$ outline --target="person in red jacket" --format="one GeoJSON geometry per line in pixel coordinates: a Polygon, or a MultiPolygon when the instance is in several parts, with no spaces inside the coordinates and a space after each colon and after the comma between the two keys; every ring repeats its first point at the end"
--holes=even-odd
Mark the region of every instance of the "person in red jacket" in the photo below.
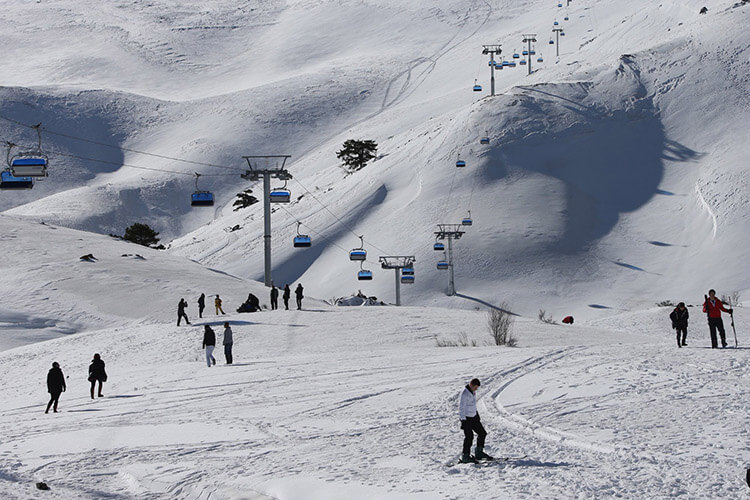
{"type": "Polygon", "coordinates": [[[718,348],[718,345],[716,333],[718,329],[722,343],[724,349],[727,345],[725,337],[725,331],[721,314],[722,311],[732,314],[733,310],[725,308],[721,300],[717,298],[715,290],[709,290],[707,298],[703,305],[703,312],[707,313],[711,339],[712,348],[718,348]]]}

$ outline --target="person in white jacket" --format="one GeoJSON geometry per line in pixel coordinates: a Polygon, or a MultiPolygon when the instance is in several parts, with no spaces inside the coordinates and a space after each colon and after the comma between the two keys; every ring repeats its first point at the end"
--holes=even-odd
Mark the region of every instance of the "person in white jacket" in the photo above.
{"type": "Polygon", "coordinates": [[[475,462],[480,459],[487,460],[491,460],[494,458],[484,452],[484,446],[487,433],[481,423],[479,415],[476,408],[476,391],[481,385],[479,379],[473,378],[469,383],[462,391],[459,398],[459,416],[461,423],[461,428],[464,432],[464,438],[462,454],[460,462],[463,463],[475,462]],[[477,442],[474,456],[470,455],[474,432],[477,434],[477,442]]]}

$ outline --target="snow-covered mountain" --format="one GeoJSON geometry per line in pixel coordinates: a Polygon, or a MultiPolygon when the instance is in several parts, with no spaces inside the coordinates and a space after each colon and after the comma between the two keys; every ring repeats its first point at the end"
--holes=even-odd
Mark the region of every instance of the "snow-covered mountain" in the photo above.
{"type": "MultiPolygon", "coordinates": [[[[746,498],[748,403],[748,293],[750,42],[746,33],[750,9],[747,1],[637,0],[506,1],[276,0],[262,1],[39,0],[1,3],[0,139],[31,148],[37,139],[31,126],[41,122],[43,146],[50,157],[50,175],[28,191],[0,191],[0,380],[0,490],[2,498],[38,498],[37,480],[50,484],[50,498],[311,499],[616,498],[746,498]],[[304,310],[235,313],[250,292],[269,303],[263,276],[262,207],[233,210],[235,194],[255,186],[239,177],[247,168],[242,155],[290,154],[292,204],[273,206],[273,278],[305,286],[304,310]],[[463,438],[456,417],[457,394],[472,376],[482,379],[477,406],[489,433],[487,450],[503,459],[489,466],[453,466],[463,438]],[[361,291],[393,303],[393,275],[379,268],[378,255],[415,255],[416,284],[402,286],[403,307],[335,307],[322,300],[361,291]],[[738,348],[711,351],[700,302],[708,287],[734,296],[738,348]],[[436,224],[458,222],[470,212],[474,223],[455,244],[457,296],[447,297],[447,275],[434,267],[442,254],[433,250],[436,224]],[[496,72],[496,95],[491,97],[486,44],[502,44],[505,59],[524,49],[521,38],[536,33],[531,75],[523,65],[496,72]],[[235,329],[234,364],[207,367],[200,341],[207,323],[220,335],[225,320],[235,329]],[[335,153],[350,138],[376,140],[380,156],[360,172],[345,176],[335,153]],[[515,314],[516,350],[491,345],[486,310],[504,301],[515,314]],[[158,251],[111,238],[136,221],[159,230],[168,250],[158,251]],[[664,300],[687,301],[691,315],[687,347],[675,347],[664,300]],[[68,378],[58,414],[45,414],[45,374],[57,360],[68,378]],[[108,363],[104,397],[91,401],[85,368],[95,351],[108,363]],[[346,252],[357,246],[363,234],[374,281],[360,282],[346,252]],[[214,208],[190,208],[196,173],[218,201],[214,208]],[[179,298],[187,298],[191,326],[175,326],[179,298]],[[298,224],[314,239],[311,249],[292,248],[298,224]],[[538,321],[541,308],[555,320],[573,313],[573,327],[538,321]],[[207,294],[206,317],[196,319],[198,294],[207,294]],[[214,315],[213,295],[222,296],[226,315],[214,315]],[[566,34],[550,45],[556,21],[566,34]]],[[[725,315],[730,348],[736,333],[725,315]]]]}
{"type": "MultiPolygon", "coordinates": [[[[448,278],[434,268],[438,255],[431,249],[437,224],[457,222],[471,211],[475,224],[456,245],[457,287],[462,294],[491,302],[509,298],[514,310],[531,315],[541,306],[558,314],[596,315],[590,303],[615,308],[642,307],[664,299],[698,300],[710,285],[737,292],[749,288],[743,266],[748,228],[747,144],[748,78],[747,4],[717,0],[701,15],[702,2],[670,0],[663,2],[572,1],[569,7],[546,2],[239,2],[106,2],[11,2],[3,8],[3,68],[0,115],[27,124],[43,122],[45,146],[52,157],[50,177],[29,192],[3,193],[0,204],[9,213],[96,232],[121,234],[135,220],[153,225],[170,244],[171,251],[237,275],[255,279],[263,277],[261,207],[232,212],[233,195],[245,188],[243,154],[291,154],[293,204],[274,211],[274,279],[281,283],[301,279],[317,297],[343,295],[359,289],[393,301],[391,273],[378,270],[378,254],[414,254],[417,259],[417,283],[405,293],[406,303],[469,306],[471,302],[444,297],[448,278]],[[544,59],[529,76],[523,66],[496,72],[497,97],[488,97],[489,69],[481,45],[501,43],[506,59],[522,49],[521,34],[537,33],[536,49],[544,59]],[[334,153],[348,137],[376,139],[381,157],[362,171],[345,178],[334,153]],[[375,279],[364,288],[345,252],[358,245],[359,234],[364,234],[375,279]],[[195,171],[202,173],[200,188],[213,190],[219,203],[212,209],[190,209],[195,171]],[[315,241],[309,250],[291,248],[298,220],[315,241]],[[549,44],[553,20],[565,28],[558,47],[549,44]],[[469,166],[460,171],[453,166],[459,153],[469,166]],[[475,77],[485,88],[482,94],[470,91],[475,77]],[[487,133],[490,145],[478,142],[487,133]]],[[[0,135],[21,144],[34,144],[33,130],[0,119],[0,135]]]]}

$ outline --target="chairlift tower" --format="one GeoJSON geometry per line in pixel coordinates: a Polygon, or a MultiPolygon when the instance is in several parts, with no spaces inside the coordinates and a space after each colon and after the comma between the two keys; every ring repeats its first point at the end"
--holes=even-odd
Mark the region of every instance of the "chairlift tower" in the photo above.
{"type": "Polygon", "coordinates": [[[495,96],[495,79],[494,75],[495,67],[495,62],[494,55],[500,55],[502,51],[501,49],[501,45],[483,45],[483,49],[482,54],[486,55],[489,54],[490,58],[490,63],[489,61],[491,76],[491,96],[495,96]]]}
{"type": "Polygon", "coordinates": [[[559,57],[559,35],[564,31],[562,27],[556,27],[551,30],[555,33],[556,37],[556,56],[559,57]]]}
{"type": "Polygon", "coordinates": [[[259,155],[255,156],[242,156],[247,162],[250,169],[240,176],[245,180],[256,181],[263,179],[264,215],[264,255],[265,259],[264,276],[264,284],[269,287],[272,286],[271,255],[271,219],[270,182],[271,178],[276,178],[280,180],[287,181],[293,178],[291,174],[284,168],[286,161],[292,156],[288,155],[259,155]],[[266,168],[260,169],[258,164],[263,163],[266,167],[275,160],[276,162],[276,168],[266,168]]]}
{"type": "Polygon", "coordinates": [[[415,256],[411,256],[379,256],[379,261],[383,269],[391,269],[395,270],[396,301],[396,307],[401,305],[400,291],[401,277],[401,269],[413,267],[415,260],[415,256]]]}
{"type": "Polygon", "coordinates": [[[451,296],[456,295],[454,275],[454,268],[452,250],[452,241],[460,239],[465,232],[462,229],[462,224],[438,224],[438,231],[435,232],[436,238],[440,240],[447,240],[447,252],[449,272],[449,286],[448,295],[451,296]]]}
{"type": "Polygon", "coordinates": [[[527,48],[528,56],[528,75],[532,74],[532,48],[531,44],[537,42],[536,38],[536,34],[522,34],[523,38],[522,42],[528,44],[528,50],[527,48]]]}

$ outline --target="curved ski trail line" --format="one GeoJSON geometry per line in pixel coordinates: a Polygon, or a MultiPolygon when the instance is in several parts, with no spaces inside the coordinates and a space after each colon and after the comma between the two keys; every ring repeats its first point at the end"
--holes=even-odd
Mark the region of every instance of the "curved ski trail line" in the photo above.
{"type": "Polygon", "coordinates": [[[695,189],[699,205],[707,211],[711,218],[713,227],[712,232],[712,240],[715,240],[716,238],[718,226],[717,218],[715,214],[701,192],[700,185],[696,182],[695,189]]]}
{"type": "Polygon", "coordinates": [[[587,348],[583,347],[561,349],[526,361],[502,373],[501,376],[516,375],[509,379],[505,379],[499,388],[491,390],[488,395],[478,401],[478,405],[485,413],[490,415],[502,425],[520,430],[546,440],[556,442],[568,446],[589,451],[611,454],[619,450],[617,446],[585,440],[576,435],[553,428],[543,426],[523,417],[509,412],[499,401],[499,396],[508,386],[534,370],[568,356],[570,354],[580,352],[587,348]],[[485,401],[488,396],[493,403],[495,412],[488,407],[485,401]]]}

